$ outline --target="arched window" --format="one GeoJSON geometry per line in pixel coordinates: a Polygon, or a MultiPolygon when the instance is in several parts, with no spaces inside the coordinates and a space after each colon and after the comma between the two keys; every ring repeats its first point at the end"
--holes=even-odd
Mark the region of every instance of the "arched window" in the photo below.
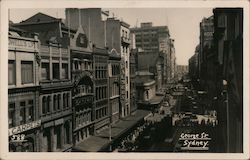
{"type": "Polygon", "coordinates": [[[58,102],[57,105],[57,109],[60,110],[61,100],[61,94],[58,94],[57,97],[58,102]]]}
{"type": "Polygon", "coordinates": [[[47,106],[47,112],[50,112],[50,103],[51,99],[49,95],[47,98],[47,104],[46,102],[47,106]]]}
{"type": "Polygon", "coordinates": [[[66,95],[67,94],[63,93],[63,109],[65,109],[67,104],[66,101],[66,95]]]}
{"type": "Polygon", "coordinates": [[[53,97],[53,111],[56,111],[57,110],[56,106],[57,108],[57,96],[55,94],[53,97]]]}
{"type": "Polygon", "coordinates": [[[146,94],[146,99],[149,99],[149,93],[147,89],[146,94]]]}
{"type": "Polygon", "coordinates": [[[70,97],[70,93],[67,93],[67,100],[66,98],[67,104],[66,102],[68,108],[69,106],[70,108],[70,99],[71,101],[70,97]]]}

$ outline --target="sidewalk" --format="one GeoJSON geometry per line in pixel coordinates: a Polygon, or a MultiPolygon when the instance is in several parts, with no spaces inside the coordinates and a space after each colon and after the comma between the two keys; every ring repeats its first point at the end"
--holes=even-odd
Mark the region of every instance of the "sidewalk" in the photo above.
{"type": "MultiPolygon", "coordinates": [[[[109,146],[110,142],[109,140],[110,134],[110,128],[108,128],[102,131],[98,134],[94,136],[89,137],[89,138],[73,147],[72,151],[85,152],[94,152],[101,151],[109,146]]],[[[130,129],[140,122],[146,116],[150,113],[150,111],[144,110],[137,110],[134,115],[131,115],[125,118],[121,119],[115,124],[112,127],[111,131],[111,135],[112,141],[118,138],[128,131],[130,129]]]]}

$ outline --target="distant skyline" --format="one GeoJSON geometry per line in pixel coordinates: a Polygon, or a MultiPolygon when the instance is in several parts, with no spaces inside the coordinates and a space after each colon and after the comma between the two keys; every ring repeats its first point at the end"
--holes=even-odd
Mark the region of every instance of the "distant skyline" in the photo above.
{"type": "MultiPolygon", "coordinates": [[[[199,42],[199,24],[204,17],[209,17],[213,15],[212,8],[103,8],[106,12],[106,10],[110,11],[111,18],[113,15],[119,19],[121,19],[131,25],[129,27],[140,27],[140,23],[145,22],[153,22],[153,26],[168,26],[169,28],[171,38],[175,39],[176,61],[178,65],[188,65],[188,59],[194,54],[195,48],[199,42]]],[[[39,12],[58,18],[65,19],[64,9],[43,9],[38,8],[36,9],[11,9],[9,17],[12,22],[17,23],[22,21],[26,19],[39,12]]]]}

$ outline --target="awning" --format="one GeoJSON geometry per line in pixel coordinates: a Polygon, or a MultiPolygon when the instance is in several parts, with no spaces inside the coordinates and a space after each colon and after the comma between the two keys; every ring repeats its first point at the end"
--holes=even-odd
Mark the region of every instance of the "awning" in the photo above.
{"type": "Polygon", "coordinates": [[[72,151],[91,152],[94,152],[99,151],[105,146],[109,143],[109,139],[103,138],[96,136],[92,136],[82,142],[78,144],[77,145],[72,147],[72,151]]]}
{"type": "MultiPolygon", "coordinates": [[[[109,139],[110,135],[110,128],[108,128],[102,131],[98,134],[94,136],[92,136],[80,143],[73,147],[72,148],[73,151],[90,152],[95,152],[100,151],[108,146],[110,143],[109,139]]],[[[113,125],[111,130],[111,134],[112,140],[113,140],[121,136],[134,126],[146,116],[150,113],[150,111],[144,110],[137,110],[134,115],[131,115],[122,119],[119,120],[119,122],[113,125]]]]}
{"type": "MultiPolygon", "coordinates": [[[[134,126],[141,120],[150,113],[150,111],[144,110],[137,110],[135,114],[133,115],[131,115],[123,119],[122,119],[117,123],[112,126],[111,131],[111,135],[112,139],[113,139],[117,138],[130,129],[134,126]]],[[[110,137],[110,128],[108,128],[102,131],[102,132],[98,134],[99,137],[108,138],[110,137]]]]}
{"type": "Polygon", "coordinates": [[[164,97],[165,96],[159,96],[158,95],[154,96],[151,100],[150,98],[149,103],[153,105],[161,103],[164,97]]]}

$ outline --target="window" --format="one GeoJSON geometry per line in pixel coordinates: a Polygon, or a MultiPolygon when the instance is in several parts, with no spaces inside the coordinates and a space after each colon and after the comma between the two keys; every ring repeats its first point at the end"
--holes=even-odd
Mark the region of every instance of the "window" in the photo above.
{"type": "Polygon", "coordinates": [[[31,61],[22,61],[21,64],[21,74],[22,84],[33,83],[33,62],[31,61]]]}
{"type": "Polygon", "coordinates": [[[20,125],[25,124],[26,120],[25,107],[25,101],[21,101],[23,102],[20,102],[20,114],[19,118],[20,122],[20,125]]]}
{"type": "Polygon", "coordinates": [[[60,76],[59,71],[59,63],[53,63],[53,79],[59,79],[59,74],[60,76]]]}
{"type": "Polygon", "coordinates": [[[59,94],[57,95],[58,103],[57,109],[60,110],[61,100],[61,95],[59,94]]]}
{"type": "Polygon", "coordinates": [[[95,92],[96,96],[95,95],[96,99],[97,101],[99,99],[98,95],[99,97],[98,91],[99,93],[99,88],[96,88],[96,94],[95,92]]]}
{"type": "Polygon", "coordinates": [[[70,94],[68,92],[67,97],[67,101],[66,99],[67,105],[68,108],[70,105],[70,94]]]}
{"type": "Polygon", "coordinates": [[[68,64],[64,63],[62,65],[62,78],[64,79],[68,79],[68,64]]]}
{"type": "Polygon", "coordinates": [[[50,78],[50,72],[49,67],[49,63],[42,63],[41,76],[42,80],[49,80],[50,78]]]}
{"type": "Polygon", "coordinates": [[[47,103],[46,110],[48,114],[50,111],[50,105],[51,97],[49,95],[47,98],[47,102],[46,105],[47,103]]]}
{"type": "Polygon", "coordinates": [[[27,105],[28,111],[27,109],[28,113],[28,120],[29,122],[34,120],[34,109],[33,100],[29,100],[28,103],[28,107],[27,105]]]}
{"type": "Polygon", "coordinates": [[[9,128],[16,126],[15,125],[15,103],[10,103],[9,106],[9,113],[8,117],[9,121],[9,128]]]}
{"type": "Polygon", "coordinates": [[[58,104],[58,100],[56,95],[54,95],[53,98],[53,111],[56,111],[57,109],[58,104]]]}
{"type": "Polygon", "coordinates": [[[70,144],[70,127],[68,122],[66,122],[64,126],[65,130],[65,137],[64,135],[65,139],[65,144],[70,144]]]}
{"type": "Polygon", "coordinates": [[[47,103],[46,105],[47,100],[46,102],[46,97],[43,97],[42,100],[42,114],[46,114],[46,109],[47,103]]]}
{"type": "Polygon", "coordinates": [[[15,73],[15,61],[13,60],[9,60],[8,65],[8,84],[10,85],[14,85],[15,83],[16,78],[15,75],[16,71],[15,73]]]}
{"type": "Polygon", "coordinates": [[[63,109],[67,108],[67,97],[65,92],[63,95],[63,109]]]}
{"type": "Polygon", "coordinates": [[[61,148],[61,129],[60,131],[61,126],[57,126],[55,129],[56,139],[56,148],[59,149],[61,148]]]}

